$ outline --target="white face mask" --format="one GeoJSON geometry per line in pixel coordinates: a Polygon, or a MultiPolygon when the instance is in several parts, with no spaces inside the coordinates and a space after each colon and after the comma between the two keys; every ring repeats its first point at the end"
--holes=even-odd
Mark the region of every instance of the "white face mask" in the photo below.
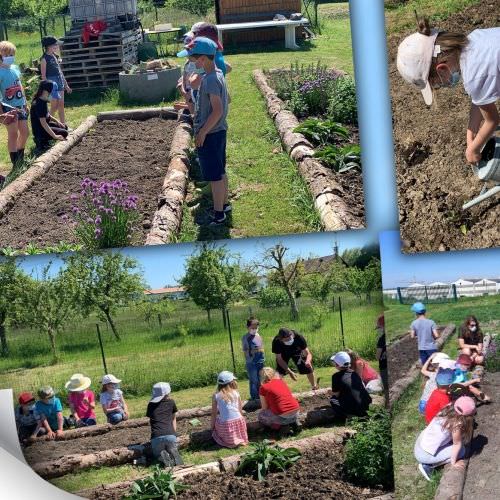
{"type": "Polygon", "coordinates": [[[292,345],[294,341],[294,337],[292,335],[289,339],[283,342],[285,345],[290,346],[292,345]]]}
{"type": "Polygon", "coordinates": [[[2,63],[9,66],[10,65],[14,64],[15,60],[15,57],[13,56],[3,56],[2,59],[2,63]]]}
{"type": "Polygon", "coordinates": [[[256,329],[249,329],[248,331],[250,335],[256,335],[258,332],[258,328],[256,329]]]}
{"type": "Polygon", "coordinates": [[[477,327],[475,326],[470,326],[469,329],[471,332],[475,332],[477,329],[477,327]]]}

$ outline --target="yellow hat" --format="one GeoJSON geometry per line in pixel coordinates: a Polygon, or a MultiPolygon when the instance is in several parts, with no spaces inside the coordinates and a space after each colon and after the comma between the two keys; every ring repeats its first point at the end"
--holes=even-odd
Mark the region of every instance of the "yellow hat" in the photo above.
{"type": "Polygon", "coordinates": [[[82,391],[88,388],[91,384],[91,379],[81,374],[73,374],[71,378],[65,385],[66,389],[72,392],[77,392],[82,391]]]}

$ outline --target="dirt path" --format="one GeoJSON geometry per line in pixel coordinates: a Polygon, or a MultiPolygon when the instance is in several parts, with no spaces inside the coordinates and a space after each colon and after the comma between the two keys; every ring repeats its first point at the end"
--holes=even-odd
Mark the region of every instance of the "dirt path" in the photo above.
{"type": "Polygon", "coordinates": [[[491,396],[494,402],[489,405],[484,405],[479,408],[476,420],[478,426],[473,445],[473,455],[469,463],[463,495],[465,499],[481,498],[483,500],[493,500],[499,498],[498,487],[500,476],[500,392],[500,372],[486,374],[482,387],[485,393],[491,396]]]}
{"type": "Polygon", "coordinates": [[[80,184],[86,176],[96,181],[121,179],[127,182],[131,194],[136,194],[139,198],[140,225],[133,243],[141,246],[150,227],[153,215],[157,208],[157,197],[161,189],[167,166],[171,140],[177,124],[176,120],[165,120],[158,117],[144,121],[106,121],[99,123],[84,137],[82,141],[61,158],[52,168],[17,200],[15,205],[4,217],[0,218],[0,247],[24,248],[28,243],[33,242],[39,246],[55,245],[62,241],[75,242],[72,229],[61,217],[71,212],[71,194],[81,192],[80,184]]]}
{"type": "MultiPolygon", "coordinates": [[[[499,246],[498,222],[500,215],[500,197],[493,198],[465,212],[461,208],[463,203],[478,195],[482,185],[465,162],[466,130],[470,105],[470,99],[462,89],[440,89],[437,94],[436,108],[427,109],[419,92],[403,81],[396,68],[395,59],[398,44],[410,31],[389,38],[390,74],[401,234],[404,242],[404,251],[408,253],[499,246]]],[[[441,29],[468,33],[474,30],[499,26],[498,2],[488,0],[467,8],[436,25],[441,29]]]]}

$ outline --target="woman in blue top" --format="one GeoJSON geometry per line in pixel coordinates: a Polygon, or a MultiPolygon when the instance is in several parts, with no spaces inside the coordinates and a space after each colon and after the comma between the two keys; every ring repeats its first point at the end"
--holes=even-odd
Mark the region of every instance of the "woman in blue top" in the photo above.
{"type": "Polygon", "coordinates": [[[16,119],[12,121],[8,120],[3,122],[7,128],[8,140],[8,149],[13,166],[14,167],[22,164],[24,159],[24,150],[29,135],[29,131],[27,121],[29,113],[27,107],[27,102],[21,82],[21,74],[19,68],[14,64],[16,49],[15,45],[7,41],[2,41],[0,44],[0,90],[2,113],[11,112],[13,107],[17,113],[16,119]]]}

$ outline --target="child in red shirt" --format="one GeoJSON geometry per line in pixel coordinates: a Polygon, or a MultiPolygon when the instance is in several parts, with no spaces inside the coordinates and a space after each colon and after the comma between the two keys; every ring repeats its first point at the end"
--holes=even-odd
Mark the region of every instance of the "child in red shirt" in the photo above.
{"type": "Polygon", "coordinates": [[[452,369],[439,369],[436,376],[437,389],[434,390],[428,400],[425,409],[425,420],[428,425],[436,415],[445,407],[451,403],[451,398],[448,392],[449,388],[453,381],[453,377],[454,373],[452,369]]]}

